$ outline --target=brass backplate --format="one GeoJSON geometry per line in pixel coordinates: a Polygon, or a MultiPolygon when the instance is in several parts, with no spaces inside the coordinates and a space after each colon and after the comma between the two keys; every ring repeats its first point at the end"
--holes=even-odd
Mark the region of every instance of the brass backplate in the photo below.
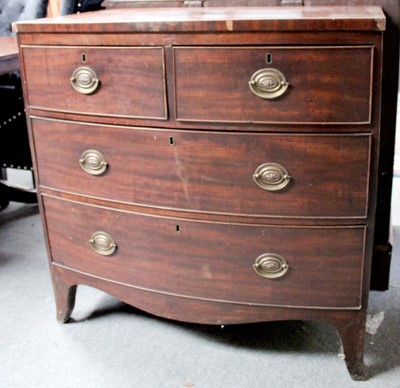
{"type": "Polygon", "coordinates": [[[255,72],[250,79],[249,84],[251,91],[257,96],[264,99],[273,99],[277,98],[281,96],[285,93],[289,86],[283,73],[276,69],[272,68],[264,68],[255,72]]]}

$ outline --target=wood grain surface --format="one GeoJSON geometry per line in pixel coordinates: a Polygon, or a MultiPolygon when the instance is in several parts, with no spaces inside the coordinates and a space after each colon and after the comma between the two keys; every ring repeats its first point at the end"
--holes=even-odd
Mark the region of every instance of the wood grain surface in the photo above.
{"type": "Polygon", "coordinates": [[[193,131],[175,131],[98,125],[33,118],[33,133],[37,156],[39,184],[44,187],[85,195],[148,206],[187,210],[201,212],[282,217],[367,217],[371,138],[370,134],[327,135],[224,133],[193,131]],[[279,192],[269,192],[257,186],[253,178],[256,168],[265,163],[279,163],[287,169],[292,177],[288,187],[279,192]],[[84,150],[98,150],[110,165],[102,176],[93,176],[82,170],[79,161],[84,150]]]}
{"type": "Polygon", "coordinates": [[[85,273],[128,284],[135,287],[161,293],[170,293],[195,298],[225,301],[233,303],[344,308],[360,308],[361,287],[364,252],[365,227],[306,228],[296,227],[267,227],[197,222],[130,214],[87,206],[45,197],[44,202],[52,261],[85,273]],[[254,271],[253,265],[257,257],[265,253],[274,253],[283,256],[289,263],[289,272],[281,278],[272,280],[261,277],[254,271]],[[95,231],[103,231],[111,235],[117,245],[116,253],[111,256],[103,256],[95,252],[87,243],[95,231]]]}
{"type": "Polygon", "coordinates": [[[37,180],[60,321],[67,321],[71,315],[77,284],[90,284],[161,317],[206,323],[231,323],[286,319],[318,319],[335,324],[340,334],[349,370],[354,379],[364,378],[363,352],[365,319],[370,281],[376,203],[380,133],[382,38],[386,23],[381,8],[365,6],[322,7],[113,10],[15,24],[21,48],[24,85],[37,180]],[[291,84],[286,94],[273,101],[264,101],[251,93],[248,83],[253,72],[266,67],[278,68],[291,84]],[[287,169],[292,179],[284,190],[272,193],[263,190],[254,183],[254,170],[264,163],[279,163],[287,169]],[[289,270],[282,278],[271,280],[258,276],[253,267],[256,258],[265,253],[279,254],[289,262],[289,270]],[[73,70],[79,66],[90,66],[100,78],[100,88],[90,96],[76,95],[69,82],[73,70]],[[105,174],[90,176],[78,166],[84,151],[95,149],[103,154],[108,164],[105,174]],[[89,240],[97,230],[111,234],[118,247],[111,256],[100,255],[90,247],[89,240]]]}
{"type": "Polygon", "coordinates": [[[109,47],[105,49],[101,47],[34,47],[22,47],[22,52],[25,68],[27,83],[27,102],[30,106],[49,110],[80,113],[87,115],[110,116],[141,117],[163,119],[167,118],[164,76],[164,56],[162,47],[109,47]],[[72,87],[70,80],[74,71],[81,67],[87,67],[93,70],[100,81],[98,89],[94,93],[89,95],[81,94],[72,87]]]}
{"type": "Polygon", "coordinates": [[[18,49],[17,41],[15,37],[9,36],[0,36],[0,74],[3,74],[19,70],[18,49]]]}
{"type": "Polygon", "coordinates": [[[14,23],[13,27],[15,32],[24,33],[49,32],[83,32],[102,33],[111,31],[130,32],[186,32],[193,31],[204,32],[227,31],[251,31],[256,30],[275,31],[279,30],[304,31],[309,30],[318,31],[336,30],[363,31],[382,31],[386,28],[385,17],[380,7],[374,6],[346,6],[296,7],[223,7],[201,8],[161,8],[124,10],[111,9],[100,12],[94,12],[82,13],[77,17],[73,15],[61,16],[56,18],[14,23]]]}
{"type": "Polygon", "coordinates": [[[290,124],[366,124],[371,122],[371,97],[373,54],[373,47],[328,47],[273,47],[246,47],[177,47],[174,51],[174,69],[176,92],[176,116],[178,120],[191,121],[238,122],[245,123],[252,122],[290,124]],[[253,94],[249,87],[249,81],[257,70],[271,68],[278,69],[290,84],[288,90],[280,97],[270,100],[263,99],[253,94]]]}

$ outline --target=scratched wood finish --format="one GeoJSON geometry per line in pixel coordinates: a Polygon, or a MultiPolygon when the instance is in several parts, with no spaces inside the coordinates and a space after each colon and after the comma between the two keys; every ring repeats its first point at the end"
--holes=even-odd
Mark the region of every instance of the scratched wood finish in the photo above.
{"type": "Polygon", "coordinates": [[[111,9],[100,12],[90,12],[82,14],[77,18],[73,15],[63,16],[51,19],[40,19],[33,22],[13,23],[14,31],[20,33],[38,33],[42,32],[55,33],[67,32],[71,33],[80,32],[103,33],[118,30],[122,32],[174,32],[210,32],[225,31],[229,32],[238,31],[308,31],[383,31],[385,27],[385,17],[380,7],[372,6],[342,7],[317,6],[313,7],[230,7],[213,7],[206,10],[199,8],[154,8],[150,10],[142,9],[127,10],[111,9]]]}
{"type": "Polygon", "coordinates": [[[32,122],[39,173],[39,184],[45,187],[118,201],[154,206],[205,212],[282,217],[366,217],[367,213],[371,138],[369,134],[345,135],[257,134],[159,130],[93,125],[34,118],[32,122]],[[269,192],[258,187],[252,177],[256,168],[265,163],[278,163],[284,166],[292,176],[292,182],[282,192],[269,192]],[[93,176],[83,171],[79,164],[82,153],[89,149],[94,149],[102,153],[109,165],[108,170],[101,176],[93,176]]]}
{"type": "Polygon", "coordinates": [[[23,47],[22,52],[25,68],[27,83],[27,101],[30,106],[50,110],[63,111],[104,116],[143,117],[161,119],[167,119],[164,77],[164,69],[163,48],[159,47],[109,47],[105,49],[101,47],[38,47],[23,47]],[[80,67],[89,67],[94,71],[100,81],[99,88],[93,94],[87,95],[79,93],[72,87],[70,79],[74,71],[80,67]]]}
{"type": "Polygon", "coordinates": [[[369,47],[262,47],[254,48],[232,47],[223,48],[193,47],[178,48],[174,50],[176,97],[176,115],[178,120],[194,121],[250,122],[311,124],[348,123],[363,124],[370,122],[373,48],[369,47]],[[257,71],[266,68],[274,68],[282,72],[289,83],[289,88],[281,97],[271,100],[265,100],[252,93],[249,86],[250,77],[257,71]],[[208,93],[201,93],[205,89],[208,93]]]}
{"type": "Polygon", "coordinates": [[[365,231],[364,227],[331,228],[267,227],[195,222],[129,214],[81,205],[46,197],[44,201],[52,261],[76,270],[134,286],[164,293],[172,293],[190,297],[241,303],[344,308],[359,308],[360,304],[365,231]],[[260,277],[252,268],[256,258],[263,253],[275,253],[284,257],[290,265],[289,271],[283,278],[271,280],[260,277]],[[89,245],[88,240],[95,231],[104,231],[111,235],[118,247],[114,255],[106,257],[95,252],[89,245]]]}
{"type": "MultiPolygon", "coordinates": [[[[73,285],[80,284],[89,285],[107,292],[125,302],[157,316],[166,317],[179,321],[206,324],[230,324],[284,320],[313,320],[325,322],[332,324],[339,328],[343,325],[355,329],[354,334],[365,327],[363,320],[364,311],[346,309],[326,310],[321,315],[321,310],[306,308],[284,308],[271,306],[265,309],[266,306],[229,303],[191,298],[186,298],[160,293],[153,293],[127,285],[110,282],[69,269],[53,263],[51,267],[54,275],[54,286],[58,288],[64,299],[60,301],[60,305],[65,305],[65,299],[70,298],[72,293],[76,291],[73,285]],[[349,326],[349,322],[354,323],[349,326]]],[[[71,317],[69,311],[65,316],[71,317]]]]}
{"type": "MultiPolygon", "coordinates": [[[[382,100],[384,108],[382,115],[382,127],[386,129],[381,133],[379,172],[377,224],[375,231],[376,256],[371,285],[372,289],[387,290],[389,282],[390,252],[389,236],[390,224],[391,192],[393,172],[394,138],[395,138],[398,85],[399,53],[399,0],[302,0],[302,6],[321,6],[325,4],[331,6],[381,6],[388,21],[384,38],[385,51],[382,69],[385,75],[382,87],[382,100]],[[383,258],[381,252],[387,252],[383,258]]],[[[287,4],[286,0],[200,0],[194,2],[196,6],[209,7],[227,7],[262,6],[273,7],[287,4]]],[[[170,7],[185,6],[184,0],[169,1],[107,0],[103,2],[103,6],[111,8],[150,7],[170,7]]],[[[186,4],[193,5],[193,2],[186,4]]]]}
{"type": "Polygon", "coordinates": [[[124,0],[112,1],[104,0],[101,5],[106,8],[130,8],[134,7],[141,8],[147,7],[149,8],[172,7],[181,7],[185,5],[185,0],[167,0],[169,1],[161,0],[146,0],[133,2],[131,1],[124,0]]]}

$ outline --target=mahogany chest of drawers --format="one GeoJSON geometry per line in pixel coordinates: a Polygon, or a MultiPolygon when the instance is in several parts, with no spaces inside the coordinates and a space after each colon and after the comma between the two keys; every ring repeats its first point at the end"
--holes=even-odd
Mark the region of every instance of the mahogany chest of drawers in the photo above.
{"type": "Polygon", "coordinates": [[[364,379],[363,348],[375,218],[380,119],[382,36],[386,20],[379,7],[320,7],[248,8],[110,10],[16,24],[39,198],[45,228],[59,320],[66,322],[71,316],[77,284],[87,284],[103,290],[132,305],[162,317],[206,324],[226,324],[289,319],[318,320],[333,324],[339,331],[348,368],[353,379],[364,379]]]}

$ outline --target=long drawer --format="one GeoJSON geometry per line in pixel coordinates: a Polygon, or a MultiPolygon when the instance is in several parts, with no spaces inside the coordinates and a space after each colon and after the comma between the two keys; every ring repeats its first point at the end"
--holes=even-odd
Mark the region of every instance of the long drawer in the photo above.
{"type": "Polygon", "coordinates": [[[155,292],[170,293],[187,297],[200,298],[230,302],[272,305],[348,308],[359,308],[364,256],[365,227],[280,227],[200,222],[153,217],[110,210],[44,197],[44,205],[52,262],[91,275],[155,292]],[[276,278],[263,277],[271,273],[275,274],[276,278]],[[279,261],[284,260],[285,266],[279,261]]]}
{"type": "Polygon", "coordinates": [[[175,99],[177,119],[183,121],[255,123],[301,124],[367,124],[371,122],[371,102],[373,55],[373,46],[309,46],[265,47],[197,47],[176,47],[174,51],[175,99]]]}
{"type": "Polygon", "coordinates": [[[164,62],[164,49],[160,47],[83,47],[47,46],[22,46],[22,58],[25,69],[27,92],[27,104],[31,107],[45,110],[102,116],[117,116],[137,118],[149,118],[166,120],[167,116],[164,62]]]}
{"type": "Polygon", "coordinates": [[[371,136],[367,134],[324,135],[224,133],[141,129],[126,127],[92,125],[35,118],[32,119],[40,185],[69,192],[143,205],[201,212],[282,217],[365,217],[367,213],[371,136]]]}

